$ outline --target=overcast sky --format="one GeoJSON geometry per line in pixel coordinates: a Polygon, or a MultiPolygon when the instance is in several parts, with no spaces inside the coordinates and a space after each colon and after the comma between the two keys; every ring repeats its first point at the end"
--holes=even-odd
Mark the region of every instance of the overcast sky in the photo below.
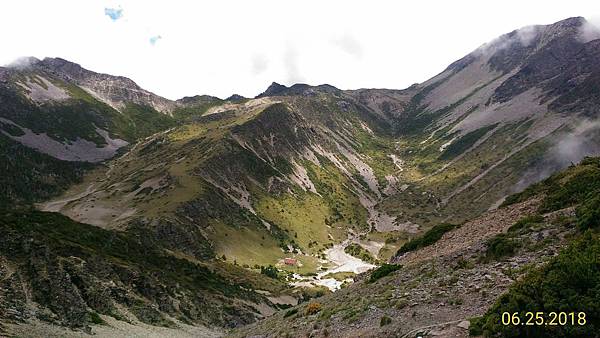
{"type": "Polygon", "coordinates": [[[199,94],[212,94],[223,98],[235,93],[250,97],[259,94],[273,81],[288,85],[299,82],[314,84],[327,83],[343,89],[372,87],[400,89],[425,80],[443,70],[447,65],[497,36],[523,26],[535,24],[548,24],[572,16],[583,16],[595,22],[600,18],[600,1],[591,0],[499,1],[376,1],[292,0],[146,1],[47,0],[39,1],[8,0],[0,3],[2,15],[0,22],[0,64],[6,64],[21,56],[60,57],[76,62],[91,70],[129,77],[145,88],[170,99],[199,94]]]}

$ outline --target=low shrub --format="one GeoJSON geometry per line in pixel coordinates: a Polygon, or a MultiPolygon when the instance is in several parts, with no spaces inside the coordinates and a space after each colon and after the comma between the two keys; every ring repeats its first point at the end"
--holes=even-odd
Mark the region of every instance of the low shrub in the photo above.
{"type": "Polygon", "coordinates": [[[485,255],[484,261],[497,261],[503,258],[511,256],[516,252],[516,250],[519,246],[518,242],[513,239],[507,234],[499,234],[488,240],[485,255]]]}
{"type": "Polygon", "coordinates": [[[322,307],[320,303],[316,302],[315,302],[307,305],[305,309],[305,315],[312,315],[318,313],[321,309],[322,307]]]}
{"type": "Polygon", "coordinates": [[[584,230],[591,228],[595,228],[600,226],[600,192],[596,192],[589,195],[589,198],[576,209],[577,219],[577,225],[579,229],[584,230]]]}
{"type": "Polygon", "coordinates": [[[381,266],[373,271],[370,276],[369,281],[369,283],[372,283],[379,279],[384,277],[390,274],[395,271],[399,270],[402,266],[401,265],[393,264],[388,264],[386,263],[381,266]]]}
{"type": "Polygon", "coordinates": [[[89,314],[90,322],[94,324],[101,325],[103,325],[107,323],[102,319],[98,313],[94,312],[90,312],[89,314]]]}
{"type": "Polygon", "coordinates": [[[526,216],[520,219],[508,229],[509,232],[513,232],[519,230],[528,226],[529,225],[543,222],[545,218],[541,215],[538,214],[534,215],[526,216]]]}
{"type": "Polygon", "coordinates": [[[260,266],[261,274],[266,275],[266,276],[271,278],[276,279],[278,278],[278,269],[275,267],[271,265],[270,265],[266,267],[260,266]]]}
{"type": "Polygon", "coordinates": [[[284,314],[284,318],[287,318],[293,315],[298,313],[298,309],[296,308],[294,308],[289,310],[284,314]]]}
{"type": "Polygon", "coordinates": [[[578,166],[572,166],[565,170],[555,174],[540,182],[530,186],[522,192],[512,195],[506,198],[501,207],[528,200],[534,196],[544,195],[539,211],[543,213],[558,210],[581,203],[586,199],[589,194],[600,191],[600,157],[589,157],[583,159],[578,166]]]}
{"type": "Polygon", "coordinates": [[[381,317],[380,322],[380,326],[382,327],[391,324],[392,320],[391,318],[385,315],[381,317]]]}
{"type": "MultiPolygon", "coordinates": [[[[555,337],[564,338],[569,337],[578,338],[597,337],[600,330],[600,276],[600,236],[589,230],[568,246],[541,268],[533,269],[509,288],[508,292],[501,296],[491,308],[484,314],[482,318],[471,322],[475,324],[471,330],[472,334],[482,334],[487,337],[555,337]],[[544,312],[547,317],[550,312],[585,313],[585,324],[548,326],[544,325],[503,325],[501,321],[502,312],[525,314],[530,311],[537,312],[544,312]]],[[[576,314],[575,321],[580,318],[576,314]]]]}
{"type": "Polygon", "coordinates": [[[344,248],[344,252],[352,256],[360,259],[363,261],[370,263],[376,263],[376,259],[370,254],[370,252],[363,248],[363,247],[356,243],[351,243],[344,248]]]}
{"type": "Polygon", "coordinates": [[[413,239],[406,243],[398,250],[397,255],[416,250],[420,248],[428,246],[433,244],[439,240],[445,233],[457,227],[456,225],[447,223],[443,223],[435,226],[423,234],[423,236],[413,239]]]}

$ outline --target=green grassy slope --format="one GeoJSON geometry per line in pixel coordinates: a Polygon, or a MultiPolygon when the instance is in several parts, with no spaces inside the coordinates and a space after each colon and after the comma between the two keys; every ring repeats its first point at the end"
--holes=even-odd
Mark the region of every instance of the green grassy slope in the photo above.
{"type": "Polygon", "coordinates": [[[569,246],[563,250],[547,264],[530,272],[521,280],[517,282],[481,317],[473,320],[472,334],[483,334],[487,337],[596,337],[600,323],[598,304],[600,285],[600,218],[598,197],[600,193],[599,177],[600,173],[600,158],[586,158],[578,165],[572,167],[528,188],[524,191],[507,199],[505,206],[538,195],[544,196],[539,211],[547,212],[575,206],[578,227],[580,232],[569,246]],[[524,321],[526,312],[544,312],[542,324],[552,322],[552,325],[502,325],[501,316],[505,313],[520,313],[524,321]],[[564,315],[557,319],[562,311],[569,317],[565,325],[564,315]],[[552,311],[557,315],[549,315],[552,311]]]}
{"type": "Polygon", "coordinates": [[[18,315],[27,318],[31,316],[26,310],[32,300],[45,310],[37,312],[37,318],[73,327],[85,327],[92,323],[93,314],[98,313],[125,320],[126,316],[121,309],[125,308],[132,312],[140,321],[155,325],[173,326],[170,316],[184,322],[223,326],[234,326],[254,321],[258,313],[248,305],[257,302],[268,302],[260,295],[249,290],[263,284],[275,292],[279,287],[259,275],[250,272],[240,273],[232,266],[228,267],[218,262],[203,263],[192,259],[174,256],[155,246],[148,246],[132,233],[107,231],[96,227],[74,222],[59,214],[25,210],[20,212],[2,211],[0,226],[3,237],[0,247],[0,256],[11,268],[11,285],[3,285],[13,292],[24,286],[31,288],[32,294],[9,299],[2,297],[1,302],[12,301],[20,313],[7,314],[9,319],[18,315]]]}

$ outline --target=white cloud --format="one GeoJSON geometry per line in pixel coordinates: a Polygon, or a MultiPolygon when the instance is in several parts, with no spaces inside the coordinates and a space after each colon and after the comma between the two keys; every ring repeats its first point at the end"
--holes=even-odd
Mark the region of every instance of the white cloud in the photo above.
{"type": "Polygon", "coordinates": [[[305,81],[304,77],[301,74],[298,63],[298,52],[294,46],[290,44],[288,44],[285,51],[283,58],[286,73],[285,78],[285,84],[292,85],[290,84],[299,83],[305,81]]]}
{"type": "Polygon", "coordinates": [[[3,13],[7,13],[0,22],[2,37],[0,64],[5,64],[21,56],[60,57],[74,61],[92,70],[130,77],[143,87],[169,98],[178,98],[186,95],[209,94],[226,97],[235,91],[247,97],[261,93],[271,82],[305,81],[312,84],[327,83],[343,88],[376,87],[403,88],[431,77],[484,42],[523,26],[552,23],[570,16],[599,16],[600,2],[585,0],[549,0],[544,2],[508,0],[491,10],[467,0],[406,2],[377,0],[372,1],[340,0],[295,2],[276,0],[249,1],[245,0],[202,1],[66,0],[41,1],[25,0],[7,0],[0,4],[3,13]],[[105,8],[122,9],[123,16],[114,22],[105,15],[105,8]],[[163,38],[153,46],[148,40],[159,33],[163,38]]]}
{"type": "Polygon", "coordinates": [[[350,55],[360,59],[363,55],[363,49],[359,41],[355,39],[353,35],[346,33],[340,37],[332,40],[332,42],[342,50],[350,55]]]}
{"type": "Polygon", "coordinates": [[[588,42],[600,38],[600,15],[595,17],[589,18],[589,21],[581,27],[581,38],[582,42],[588,42]]]}
{"type": "Polygon", "coordinates": [[[268,66],[268,62],[269,62],[265,55],[261,54],[256,54],[252,59],[252,74],[254,75],[258,75],[262,73],[267,70],[268,66]]]}

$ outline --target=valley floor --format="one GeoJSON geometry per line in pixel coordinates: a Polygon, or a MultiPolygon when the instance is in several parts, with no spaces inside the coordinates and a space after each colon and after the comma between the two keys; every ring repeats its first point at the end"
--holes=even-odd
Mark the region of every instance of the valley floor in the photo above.
{"type": "Polygon", "coordinates": [[[300,306],[296,314],[279,313],[267,319],[232,332],[230,337],[298,337],[302,336],[321,337],[411,337],[420,333],[444,337],[468,337],[469,318],[482,315],[511,284],[530,269],[543,263],[555,255],[567,243],[574,230],[560,221],[573,215],[573,209],[569,208],[544,215],[545,223],[534,230],[519,234],[514,240],[520,244],[514,255],[505,259],[485,259],[486,242],[504,232],[525,215],[534,214],[540,203],[539,198],[489,212],[447,233],[435,244],[397,258],[394,262],[403,266],[398,272],[372,283],[367,282],[366,274],[360,275],[356,283],[333,294],[324,296],[311,302],[319,304],[319,311],[315,314],[308,314],[305,306],[300,306]]]}

